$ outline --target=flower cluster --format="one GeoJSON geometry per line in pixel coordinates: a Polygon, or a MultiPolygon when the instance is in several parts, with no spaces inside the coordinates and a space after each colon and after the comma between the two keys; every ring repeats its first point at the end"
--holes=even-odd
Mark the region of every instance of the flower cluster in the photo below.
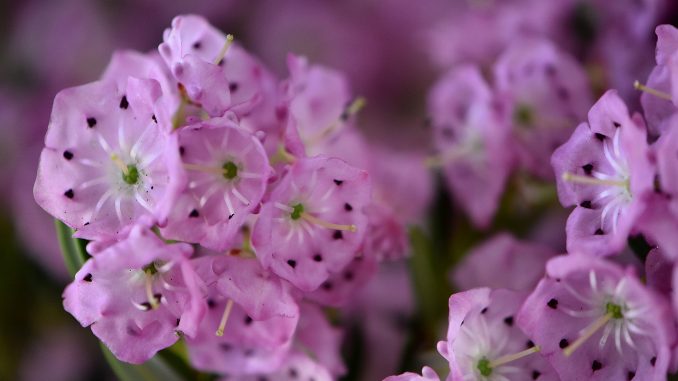
{"type": "Polygon", "coordinates": [[[374,274],[381,260],[402,258],[408,251],[405,225],[421,216],[429,180],[413,181],[407,165],[422,162],[383,149],[371,151],[354,123],[365,99],[352,96],[346,78],[339,72],[292,55],[288,57],[289,78],[281,81],[241,46],[196,15],[176,16],[156,52],[118,51],[99,81],[61,91],[56,97],[34,188],[35,199],[42,208],[75,230],[75,236],[87,240],[90,257],[64,292],[64,308],[103,341],[120,361],[142,363],[183,336],[194,368],[227,376],[330,380],[346,371],[339,353],[341,332],[328,321],[322,307],[343,307],[374,274]],[[376,167],[375,158],[394,164],[376,167]],[[397,192],[389,191],[393,184],[403,184],[397,192]]]}
{"type": "MultiPolygon", "coordinates": [[[[449,380],[666,380],[667,374],[676,372],[678,298],[674,290],[678,274],[675,233],[678,229],[677,187],[678,150],[675,75],[678,71],[678,29],[667,25],[657,27],[657,64],[646,84],[636,82],[635,87],[642,91],[643,114],[631,112],[615,90],[606,91],[589,110],[587,121],[580,124],[553,153],[550,160],[556,178],[558,197],[564,207],[573,207],[566,224],[567,254],[558,256],[550,249],[518,240],[506,234],[500,235],[473,250],[453,273],[453,282],[465,290],[450,296],[447,338],[438,344],[438,351],[448,362],[449,380]]],[[[452,72],[434,92],[434,102],[448,96],[448,107],[436,107],[450,124],[438,124],[441,133],[461,119],[448,135],[450,144],[446,176],[452,180],[463,172],[487,180],[482,171],[497,170],[498,166],[490,164],[502,145],[493,142],[499,132],[483,135],[484,129],[502,125],[487,120],[492,111],[488,88],[477,69],[465,67],[452,72]],[[470,141],[469,133],[476,133],[476,143],[459,157],[457,151],[470,141]],[[475,152],[479,159],[473,168],[470,163],[469,152],[475,152]]],[[[407,373],[386,380],[439,380],[437,373],[427,366],[421,374],[407,373]]],[[[532,129],[526,137],[548,144],[552,141],[532,129]]],[[[542,104],[543,118],[559,115],[542,104]]],[[[519,61],[530,55],[524,53],[509,62],[519,61]]],[[[524,74],[540,69],[532,64],[532,69],[517,72],[524,74]]],[[[515,132],[502,139],[516,139],[515,132]]],[[[474,216],[474,208],[468,205],[469,215],[474,216]]],[[[543,164],[541,160],[531,159],[532,164],[543,164]]],[[[506,88],[515,91],[519,86],[511,85],[506,88]]],[[[566,105],[565,98],[554,104],[566,105]]],[[[526,164],[527,171],[536,169],[526,164]]]]}

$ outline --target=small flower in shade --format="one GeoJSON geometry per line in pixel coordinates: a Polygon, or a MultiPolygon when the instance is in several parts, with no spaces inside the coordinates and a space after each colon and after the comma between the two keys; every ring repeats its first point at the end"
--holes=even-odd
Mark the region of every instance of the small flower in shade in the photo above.
{"type": "Polygon", "coordinates": [[[363,250],[367,256],[373,257],[379,260],[389,259],[390,260],[396,260],[405,257],[409,252],[409,245],[406,227],[403,221],[396,216],[394,209],[381,203],[376,202],[366,207],[366,213],[368,217],[368,227],[370,234],[366,235],[363,250]]]}
{"type": "Polygon", "coordinates": [[[606,255],[619,252],[625,245],[629,234],[644,206],[644,195],[653,192],[654,170],[649,154],[645,127],[639,116],[631,118],[624,103],[614,91],[607,91],[589,112],[589,123],[584,123],[577,127],[569,140],[555,151],[551,161],[556,174],[559,200],[563,206],[576,206],[568,219],[566,228],[568,252],[583,252],[595,255],[606,255]]]}
{"type": "MultiPolygon", "coordinates": [[[[300,351],[294,351],[287,357],[280,368],[273,372],[239,377],[236,381],[262,381],[260,380],[277,381],[303,380],[326,381],[331,381],[335,379],[329,371],[322,365],[308,355],[300,351]]],[[[226,377],[219,380],[222,381],[232,381],[233,377],[226,377]]]]}
{"type": "Polygon", "coordinates": [[[454,285],[464,290],[478,287],[505,288],[520,291],[531,291],[543,276],[544,272],[544,267],[548,259],[556,255],[554,251],[547,247],[534,243],[520,241],[505,232],[491,238],[473,249],[467,254],[459,265],[455,267],[452,277],[454,285]]]}
{"type": "Polygon", "coordinates": [[[134,363],[141,363],[151,358],[156,352],[173,344],[181,332],[190,338],[195,335],[205,310],[204,302],[198,284],[198,279],[188,259],[193,250],[186,244],[166,244],[144,226],[135,226],[126,238],[102,251],[86,262],[76,275],[74,281],[64,290],[64,308],[84,326],[91,326],[93,333],[107,345],[116,357],[123,361],[134,363]]]}
{"type": "Polygon", "coordinates": [[[491,91],[477,67],[469,66],[462,66],[447,73],[434,87],[429,98],[429,109],[438,156],[430,160],[429,164],[441,168],[447,183],[459,205],[466,211],[475,225],[484,227],[489,224],[496,210],[507,179],[511,171],[514,154],[511,149],[509,125],[501,121],[493,103],[491,91]]]}
{"type": "Polygon", "coordinates": [[[234,375],[242,375],[273,372],[280,367],[288,354],[299,316],[292,317],[276,316],[265,319],[254,320],[239,304],[231,304],[230,300],[212,291],[208,295],[207,303],[208,309],[207,315],[201,324],[195,338],[186,340],[191,364],[199,370],[234,375]],[[222,328],[224,311],[228,311],[228,323],[222,328]],[[223,328],[220,336],[214,333],[223,328]]]}
{"type": "Polygon", "coordinates": [[[343,330],[333,326],[328,320],[323,309],[313,304],[305,303],[301,305],[301,316],[295,337],[295,346],[302,348],[306,353],[310,353],[317,362],[322,365],[334,376],[338,378],[347,372],[341,353],[343,334],[343,330]]]}
{"type": "Polygon", "coordinates": [[[670,349],[676,339],[668,302],[643,285],[631,269],[624,270],[619,266],[599,258],[578,254],[571,254],[553,259],[547,264],[547,275],[527,299],[518,315],[517,323],[542,350],[543,354],[556,370],[562,380],[629,380],[633,379],[650,380],[665,379],[671,358],[670,349]]]}
{"type": "Polygon", "coordinates": [[[176,16],[172,21],[172,27],[164,31],[163,42],[158,49],[162,57],[169,68],[172,74],[185,90],[192,103],[199,105],[211,116],[221,116],[231,105],[231,97],[228,80],[225,75],[223,67],[219,65],[233,41],[233,37],[224,35],[209,24],[206,20],[199,16],[190,15],[176,16]]]}
{"type": "Polygon", "coordinates": [[[162,231],[165,237],[196,243],[215,250],[223,250],[231,246],[236,235],[250,214],[258,207],[266,189],[269,177],[272,173],[267,156],[260,142],[249,132],[227,118],[215,118],[177,131],[181,165],[172,169],[179,173],[175,176],[186,178],[186,188],[172,211],[168,224],[162,231]]]}
{"type": "Polygon", "coordinates": [[[496,87],[500,97],[506,102],[507,116],[512,126],[521,167],[543,178],[553,178],[553,173],[549,161],[554,150],[568,139],[577,124],[584,119],[592,101],[586,73],[583,68],[574,58],[559,50],[554,44],[547,40],[527,38],[517,42],[507,49],[498,60],[494,68],[496,87]]]}
{"type": "Polygon", "coordinates": [[[635,87],[643,92],[640,98],[649,131],[656,136],[669,129],[665,122],[677,111],[675,99],[678,94],[678,29],[670,25],[658,25],[655,31],[657,36],[656,59],[657,64],[648,77],[646,86],[636,82],[635,87]]]}
{"type": "Polygon", "coordinates": [[[422,369],[422,373],[421,375],[414,373],[409,372],[394,376],[387,377],[382,381],[439,381],[440,379],[436,372],[431,368],[426,366],[422,369]]]}
{"type": "Polygon", "coordinates": [[[447,341],[438,342],[438,350],[448,360],[450,367],[450,375],[448,379],[474,381],[512,381],[536,379],[541,380],[558,380],[553,370],[540,355],[540,347],[533,344],[515,324],[515,316],[524,299],[524,294],[506,290],[491,290],[487,288],[479,288],[451,295],[449,302],[450,311],[447,341]]]}
{"type": "MultiPolygon", "coordinates": [[[[379,266],[377,259],[373,254],[365,254],[364,253],[356,256],[342,271],[331,274],[327,280],[322,283],[320,287],[312,292],[305,295],[307,299],[311,300],[323,305],[338,307],[342,306],[354,299],[360,291],[374,276],[379,266]]],[[[312,259],[322,261],[322,257],[315,257],[312,259]]]]}
{"type": "Polygon", "coordinates": [[[367,218],[363,210],[370,201],[371,189],[367,172],[351,167],[340,159],[320,157],[297,160],[275,188],[262,208],[253,230],[252,243],[258,258],[264,266],[304,291],[309,292],[315,290],[334,273],[340,273],[354,258],[366,234],[367,218]]]}
{"type": "Polygon", "coordinates": [[[157,81],[132,78],[124,82],[97,82],[65,90],[59,93],[56,98],[40,161],[34,192],[37,203],[49,213],[77,230],[80,237],[90,239],[114,236],[143,217],[153,217],[163,224],[178,194],[179,180],[170,178],[169,167],[178,163],[178,151],[172,148],[176,142],[174,137],[167,134],[153,119],[154,104],[162,95],[157,81]]]}
{"type": "Polygon", "coordinates": [[[674,200],[678,197],[678,115],[674,115],[666,121],[668,129],[656,142],[654,146],[657,162],[657,177],[654,186],[663,194],[670,196],[671,200],[671,210],[678,217],[678,202],[674,200]]]}

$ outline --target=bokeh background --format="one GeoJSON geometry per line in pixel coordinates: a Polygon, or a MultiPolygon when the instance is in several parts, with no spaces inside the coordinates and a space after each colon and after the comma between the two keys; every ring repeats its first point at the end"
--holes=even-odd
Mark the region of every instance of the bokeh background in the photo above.
{"type": "MultiPolygon", "coordinates": [[[[487,67],[516,36],[533,34],[551,38],[585,64],[595,89],[616,88],[634,105],[639,97],[632,89],[633,80],[646,78],[654,63],[654,25],[678,22],[678,3],[668,0],[350,0],[346,1],[298,0],[291,1],[173,0],[3,0],[0,7],[0,207],[0,380],[114,380],[90,331],[82,328],[62,309],[60,295],[69,278],[59,252],[52,220],[33,202],[32,186],[54,95],[63,88],[96,80],[115,49],[153,50],[161,42],[162,32],[177,13],[200,13],[225,32],[230,33],[284,78],[287,52],[307,55],[312,61],[345,70],[355,93],[367,97],[368,105],[360,119],[360,126],[371,141],[401,149],[428,151],[431,137],[425,123],[426,93],[437,77],[454,64],[468,61],[487,67]]],[[[380,338],[376,345],[353,339],[351,354],[357,358],[378,347],[399,349],[373,371],[364,366],[362,374],[349,373],[350,378],[370,380],[408,368],[406,356],[418,345],[405,339],[409,316],[415,315],[416,298],[407,290],[409,270],[402,264],[389,269],[391,276],[405,278],[406,288],[394,296],[367,289],[368,298],[391,299],[388,308],[400,312],[391,317],[393,329],[370,336],[380,338]]],[[[445,219],[452,206],[442,190],[432,208],[445,219]]],[[[558,233],[547,240],[562,243],[562,225],[556,215],[558,233]]],[[[382,323],[375,321],[360,328],[376,330],[382,323]]],[[[436,236],[449,240],[451,233],[443,228],[436,236]]]]}

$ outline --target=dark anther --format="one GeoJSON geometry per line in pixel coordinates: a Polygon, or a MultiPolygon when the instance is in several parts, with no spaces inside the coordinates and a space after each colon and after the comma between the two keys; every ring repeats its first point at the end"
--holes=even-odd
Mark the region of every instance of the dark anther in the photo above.
{"type": "Polygon", "coordinates": [[[594,372],[598,370],[602,369],[603,365],[598,360],[594,360],[591,366],[591,368],[594,372]]]}
{"type": "Polygon", "coordinates": [[[65,196],[70,199],[73,199],[74,197],[74,191],[72,189],[68,189],[68,190],[64,192],[64,196],[65,196]]]}
{"type": "Polygon", "coordinates": [[[586,175],[591,175],[593,169],[593,165],[589,163],[583,166],[582,167],[586,175]]]}
{"type": "Polygon", "coordinates": [[[83,281],[88,282],[92,282],[92,275],[93,274],[89,273],[88,274],[87,273],[83,279],[83,281]]]}
{"type": "Polygon", "coordinates": [[[547,302],[547,306],[553,309],[556,309],[558,305],[558,300],[557,300],[553,298],[547,302]]]}
{"type": "Polygon", "coordinates": [[[90,117],[86,119],[87,123],[89,128],[93,128],[97,123],[97,120],[94,118],[92,117],[90,117]]]}
{"type": "Polygon", "coordinates": [[[64,151],[63,153],[63,157],[67,160],[71,160],[73,157],[74,156],[72,152],[68,151],[64,151]]]}
{"type": "Polygon", "coordinates": [[[504,323],[509,326],[512,326],[514,322],[514,320],[513,316],[509,316],[503,319],[504,323]]]}
{"type": "Polygon", "coordinates": [[[338,230],[335,230],[332,237],[336,240],[341,239],[343,238],[343,234],[342,231],[338,230]]]}
{"type": "Polygon", "coordinates": [[[339,180],[335,179],[333,180],[336,185],[339,186],[343,184],[343,180],[339,180]]]}
{"type": "Polygon", "coordinates": [[[353,209],[353,208],[349,203],[345,203],[344,205],[344,209],[347,211],[352,211],[353,209]]]}
{"type": "Polygon", "coordinates": [[[189,217],[194,218],[200,217],[199,216],[199,212],[195,209],[194,209],[190,212],[189,217]]]}
{"type": "Polygon", "coordinates": [[[563,338],[563,339],[560,340],[559,344],[559,348],[563,349],[567,347],[569,344],[568,340],[563,338]]]}
{"type": "Polygon", "coordinates": [[[298,263],[294,260],[291,259],[287,261],[287,263],[290,267],[295,268],[297,264],[298,263]]]}
{"type": "Polygon", "coordinates": [[[122,96],[119,107],[122,109],[127,109],[129,107],[129,103],[125,95],[122,96]]]}
{"type": "Polygon", "coordinates": [[[587,201],[582,201],[579,206],[587,209],[592,209],[592,205],[591,201],[585,200],[587,201]]]}

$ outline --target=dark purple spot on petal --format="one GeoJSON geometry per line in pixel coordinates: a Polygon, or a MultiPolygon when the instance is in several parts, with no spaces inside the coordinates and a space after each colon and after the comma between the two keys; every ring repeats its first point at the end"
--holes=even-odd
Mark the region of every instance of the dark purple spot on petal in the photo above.
{"type": "Polygon", "coordinates": [[[74,197],[74,191],[72,189],[68,189],[68,190],[64,192],[64,196],[65,196],[70,199],[73,199],[74,197]]]}
{"type": "Polygon", "coordinates": [[[617,128],[621,127],[621,124],[615,121],[613,121],[613,124],[615,128],[617,128]]]}
{"type": "Polygon", "coordinates": [[[208,308],[212,309],[213,308],[216,306],[216,302],[212,299],[207,299],[207,304],[208,308]]]}
{"type": "Polygon", "coordinates": [[[324,282],[321,286],[323,290],[330,291],[333,287],[332,283],[328,282],[324,282]]]}
{"type": "Polygon", "coordinates": [[[481,314],[485,314],[488,310],[488,308],[486,307],[481,310],[481,314]]]}
{"type": "Polygon", "coordinates": [[[336,185],[339,186],[343,184],[343,180],[333,179],[335,180],[333,180],[336,185]]]}
{"type": "Polygon", "coordinates": [[[181,319],[180,321],[180,318],[177,318],[175,323],[175,327],[178,327],[180,323],[181,319]]]}
{"type": "Polygon", "coordinates": [[[89,273],[88,274],[87,273],[83,279],[83,281],[88,282],[92,282],[92,275],[93,274],[89,273]]]}
{"type": "Polygon", "coordinates": [[[353,209],[353,208],[349,203],[345,203],[344,205],[344,209],[347,211],[352,211],[353,209]]]}
{"type": "Polygon", "coordinates": [[[528,348],[531,348],[535,346],[534,342],[530,340],[528,340],[526,344],[527,349],[528,348]]]}
{"type": "Polygon", "coordinates": [[[656,356],[654,357],[652,357],[650,361],[651,365],[654,367],[656,363],[656,358],[657,360],[656,356]]]}
{"type": "Polygon", "coordinates": [[[559,348],[563,349],[569,346],[569,341],[566,339],[564,338],[560,340],[559,344],[559,348]]]}
{"type": "Polygon", "coordinates": [[[513,316],[509,316],[503,319],[504,323],[509,326],[513,326],[514,320],[513,316]]]}
{"type": "Polygon", "coordinates": [[[250,316],[246,316],[244,321],[245,325],[249,325],[252,324],[253,320],[250,316]]]}
{"type": "Polygon", "coordinates": [[[317,262],[321,262],[323,258],[322,258],[321,254],[316,254],[313,256],[313,260],[317,262]]]}
{"type": "Polygon", "coordinates": [[[636,373],[633,371],[629,371],[627,374],[627,379],[628,381],[632,380],[635,376],[636,373]]]}
{"type": "Polygon", "coordinates": [[[603,365],[602,363],[597,360],[594,360],[592,363],[591,368],[594,372],[599,370],[602,369],[603,365]]]}
{"type": "Polygon", "coordinates": [[[346,281],[350,281],[354,279],[354,275],[353,272],[349,271],[348,271],[344,273],[344,278],[346,281]]]}
{"type": "Polygon", "coordinates": [[[89,128],[93,128],[97,123],[97,120],[95,118],[91,117],[90,117],[86,119],[86,123],[87,122],[89,128]]]}
{"type": "Polygon", "coordinates": [[[126,97],[126,95],[123,95],[123,96],[121,99],[119,106],[122,109],[126,109],[129,107],[129,103],[126,97]]]}
{"type": "Polygon", "coordinates": [[[185,153],[185,148],[182,146],[179,147],[179,152],[180,156],[183,156],[185,153]]]}
{"type": "Polygon", "coordinates": [[[558,300],[557,300],[553,298],[547,302],[547,306],[551,308],[552,309],[556,309],[558,305],[558,300]]]}
{"type": "Polygon", "coordinates": [[[592,205],[591,201],[587,200],[586,201],[582,201],[579,206],[587,209],[592,209],[592,205]]]}
{"type": "Polygon", "coordinates": [[[153,123],[154,122],[156,124],[158,123],[157,119],[154,113],[152,116],[153,123]]]}
{"type": "Polygon", "coordinates": [[[201,49],[202,45],[200,41],[197,41],[192,45],[193,49],[197,50],[201,49]]]}
{"type": "Polygon", "coordinates": [[[291,259],[287,261],[287,264],[294,269],[298,263],[294,260],[291,259]]]}
{"type": "Polygon", "coordinates": [[[230,92],[236,92],[238,90],[239,86],[239,84],[235,82],[230,82],[229,84],[229,88],[230,92]]]}
{"type": "Polygon", "coordinates": [[[536,380],[540,377],[541,373],[539,371],[535,370],[532,373],[532,380],[536,380]]]}
{"type": "Polygon", "coordinates": [[[73,157],[74,156],[73,153],[67,150],[63,152],[63,157],[67,160],[71,160],[73,157]]]}
{"type": "Polygon", "coordinates": [[[231,344],[227,343],[220,343],[219,345],[221,349],[222,350],[226,352],[230,351],[232,348],[231,344]]]}
{"type": "Polygon", "coordinates": [[[591,175],[593,169],[593,165],[589,163],[583,166],[582,167],[586,175],[591,175]]]}
{"type": "Polygon", "coordinates": [[[191,218],[195,218],[199,217],[199,212],[195,209],[194,209],[189,213],[189,217],[191,218]]]}
{"type": "Polygon", "coordinates": [[[595,138],[599,140],[600,141],[604,141],[606,137],[605,135],[599,133],[595,133],[595,138]]]}
{"type": "Polygon", "coordinates": [[[336,240],[341,239],[343,238],[343,234],[342,231],[338,230],[335,230],[333,233],[333,239],[336,240]]]}
{"type": "Polygon", "coordinates": [[[603,230],[600,228],[598,228],[594,233],[594,235],[603,235],[605,234],[603,230]]]}

